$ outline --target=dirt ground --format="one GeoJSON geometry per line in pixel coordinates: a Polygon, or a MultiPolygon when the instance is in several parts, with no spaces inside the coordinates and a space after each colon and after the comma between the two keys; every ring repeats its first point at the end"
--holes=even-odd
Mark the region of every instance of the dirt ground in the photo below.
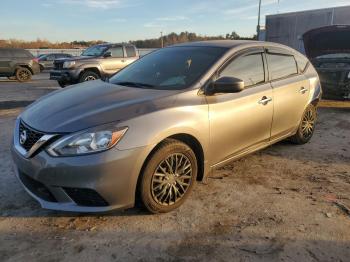
{"type": "MultiPolygon", "coordinates": [[[[0,261],[183,261],[350,261],[350,215],[345,208],[350,207],[350,109],[320,108],[319,113],[319,122],[314,136],[310,143],[302,146],[296,146],[286,142],[282,142],[230,164],[215,172],[206,184],[198,183],[187,202],[176,211],[160,215],[150,215],[138,208],[105,214],[91,215],[55,212],[41,209],[38,204],[27,195],[14,176],[9,148],[11,141],[14,120],[22,109],[8,103],[10,109],[0,108],[0,261]]],[[[0,82],[0,104],[15,99],[22,101],[36,99],[36,97],[26,97],[25,93],[17,92],[19,83],[0,82]]],[[[24,90],[34,90],[38,96],[56,89],[53,83],[44,82],[27,86],[24,90]]]]}

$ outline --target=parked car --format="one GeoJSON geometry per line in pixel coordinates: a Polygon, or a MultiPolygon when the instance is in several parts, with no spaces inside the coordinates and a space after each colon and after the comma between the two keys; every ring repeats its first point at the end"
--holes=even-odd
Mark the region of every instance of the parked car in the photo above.
{"type": "Polygon", "coordinates": [[[85,50],[80,57],[74,57],[66,59],[55,60],[54,64],[54,68],[50,73],[50,79],[57,80],[60,86],[64,87],[67,85],[79,83],[81,82],[95,80],[101,78],[106,78],[114,74],[140,57],[135,46],[127,44],[99,44],[91,47],[85,50]]]}
{"type": "Polygon", "coordinates": [[[317,116],[316,109],[321,96],[321,89],[317,73],[314,68],[305,57],[293,49],[277,44],[263,42],[226,40],[187,43],[160,49],[142,58],[120,71],[106,82],[100,80],[87,82],[54,93],[38,100],[27,108],[16,120],[12,151],[18,177],[24,187],[44,208],[80,212],[97,212],[132,207],[137,199],[152,213],[167,212],[180,206],[189,195],[196,181],[205,179],[213,169],[284,139],[288,139],[297,144],[307,143],[313,135],[317,116]]]}
{"type": "Polygon", "coordinates": [[[54,65],[54,61],[57,59],[67,58],[71,58],[72,56],[72,55],[64,53],[53,53],[49,54],[44,54],[37,57],[39,59],[37,59],[40,66],[40,69],[41,71],[49,69],[53,69],[54,65]]]}
{"type": "Polygon", "coordinates": [[[28,51],[24,49],[14,48],[0,48],[0,76],[3,77],[14,78],[21,82],[30,81],[32,76],[32,75],[40,73],[40,68],[34,56],[28,51]]]}
{"type": "Polygon", "coordinates": [[[332,99],[339,100],[350,99],[350,25],[333,25],[314,29],[304,34],[304,45],[306,54],[313,64],[318,72],[324,93],[323,97],[327,99],[332,99]]]}

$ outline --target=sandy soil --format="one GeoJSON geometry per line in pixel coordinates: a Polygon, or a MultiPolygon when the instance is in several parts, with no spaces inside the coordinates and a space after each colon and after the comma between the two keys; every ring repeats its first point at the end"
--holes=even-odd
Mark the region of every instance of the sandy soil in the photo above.
{"type": "Polygon", "coordinates": [[[0,261],[183,261],[349,261],[350,253],[350,214],[346,213],[346,207],[350,207],[350,109],[319,109],[319,123],[314,137],[310,143],[302,146],[297,146],[282,142],[230,164],[215,172],[206,184],[197,184],[191,196],[183,206],[171,213],[160,215],[150,215],[138,208],[101,215],[90,215],[55,212],[41,209],[38,204],[26,194],[14,177],[9,149],[14,121],[21,109],[0,110],[0,261]]]}

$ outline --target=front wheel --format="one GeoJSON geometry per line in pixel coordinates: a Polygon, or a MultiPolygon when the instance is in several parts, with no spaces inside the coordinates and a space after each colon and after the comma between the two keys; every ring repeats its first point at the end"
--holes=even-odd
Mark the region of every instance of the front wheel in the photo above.
{"type": "Polygon", "coordinates": [[[101,77],[98,74],[92,71],[85,71],[85,73],[84,71],[80,77],[79,82],[91,81],[99,79],[101,77]]]}
{"type": "Polygon", "coordinates": [[[16,70],[16,78],[19,82],[23,82],[30,81],[32,76],[32,74],[30,70],[26,68],[22,67],[21,67],[16,70]]]}
{"type": "Polygon", "coordinates": [[[306,109],[303,114],[301,121],[296,134],[295,135],[291,137],[291,141],[296,144],[304,144],[308,142],[309,142],[313,135],[317,118],[317,111],[315,106],[311,104],[306,108],[306,109]]]}
{"type": "Polygon", "coordinates": [[[163,213],[172,211],[182,205],[190,193],[196,180],[197,174],[197,162],[195,154],[189,146],[177,140],[171,139],[167,139],[158,147],[149,160],[144,169],[139,186],[139,195],[144,206],[152,213],[163,213]]]}

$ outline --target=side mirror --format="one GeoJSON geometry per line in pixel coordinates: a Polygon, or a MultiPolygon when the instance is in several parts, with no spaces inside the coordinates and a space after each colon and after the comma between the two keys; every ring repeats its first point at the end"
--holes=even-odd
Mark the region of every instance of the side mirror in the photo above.
{"type": "Polygon", "coordinates": [[[219,93],[236,93],[240,92],[244,90],[244,81],[240,79],[233,77],[221,77],[211,84],[210,89],[208,90],[210,94],[219,93]]]}
{"type": "Polygon", "coordinates": [[[105,58],[113,56],[111,55],[113,54],[109,51],[108,51],[104,53],[103,56],[105,58]]]}

